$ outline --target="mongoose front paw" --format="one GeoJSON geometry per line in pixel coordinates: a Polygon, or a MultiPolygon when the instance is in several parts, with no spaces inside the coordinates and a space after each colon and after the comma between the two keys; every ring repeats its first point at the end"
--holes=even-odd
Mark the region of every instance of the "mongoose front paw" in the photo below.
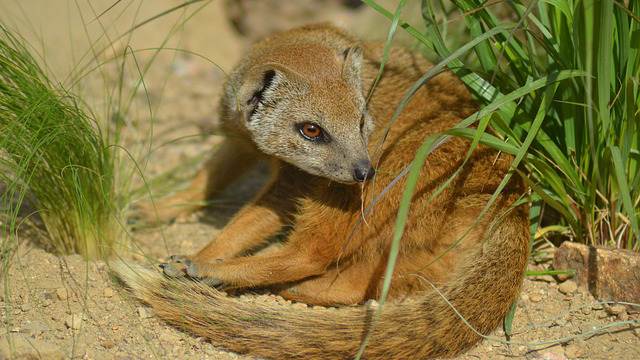
{"type": "Polygon", "coordinates": [[[162,268],[165,275],[172,278],[185,277],[200,281],[212,287],[218,287],[224,283],[220,280],[204,275],[200,268],[203,266],[189,259],[189,257],[181,255],[173,255],[169,257],[169,261],[161,263],[160,266],[162,268]]]}

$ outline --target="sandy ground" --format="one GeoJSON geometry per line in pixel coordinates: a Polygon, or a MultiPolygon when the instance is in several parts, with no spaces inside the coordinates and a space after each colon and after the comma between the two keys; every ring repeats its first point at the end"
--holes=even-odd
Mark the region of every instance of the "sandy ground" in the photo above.
{"type": "MultiPolygon", "coordinates": [[[[214,346],[204,339],[191,336],[160,321],[151,310],[130,299],[110,277],[106,263],[85,261],[79,255],[55,256],[37,247],[38,232],[29,230],[21,233],[19,249],[13,257],[0,297],[4,330],[0,334],[0,359],[8,354],[8,335],[15,353],[25,358],[136,359],[141,358],[207,358],[222,359],[243,357],[214,346]]],[[[137,139],[148,131],[153,119],[154,144],[161,145],[150,156],[144,175],[150,179],[167,171],[167,165],[197,160],[220,140],[215,136],[203,136],[215,129],[217,101],[224,74],[220,69],[230,70],[250,42],[267,33],[303,23],[329,20],[341,23],[367,38],[385,39],[388,23],[370,9],[349,10],[334,0],[321,2],[261,2],[238,2],[229,7],[220,1],[214,1],[188,20],[165,45],[199,53],[211,61],[183,52],[163,51],[154,59],[145,79],[147,93],[133,97],[134,105],[127,114],[130,124],[123,141],[135,148],[137,139]],[[153,115],[149,115],[147,100],[151,103],[153,115]]],[[[506,345],[504,331],[498,330],[489,339],[459,358],[542,358],[546,359],[587,358],[640,359],[640,330],[626,325],[612,327],[590,334],[594,330],[639,316],[595,303],[595,299],[583,289],[559,289],[559,285],[550,277],[526,279],[516,315],[511,345],[506,345]],[[564,340],[545,345],[539,343],[564,340]]],[[[27,9],[24,2],[0,0],[0,20],[23,33],[37,52],[44,55],[51,72],[62,81],[75,64],[82,63],[90,44],[99,49],[110,41],[117,42],[101,58],[121,53],[129,46],[135,50],[160,47],[173,25],[192,13],[173,14],[137,29],[132,36],[114,41],[134,25],[180,3],[168,0],[140,2],[91,1],[65,4],[43,0],[31,2],[27,9]],[[115,3],[114,7],[96,20],[96,16],[115,3]]],[[[141,261],[140,251],[153,259],[164,259],[168,254],[194,252],[210,241],[231,217],[257,190],[265,178],[264,169],[259,169],[246,180],[232,187],[210,208],[159,227],[133,230],[132,237],[142,249],[125,255],[131,259],[141,261]]],[[[115,65],[107,63],[105,71],[93,73],[77,87],[98,114],[105,108],[104,86],[117,78],[115,65]]],[[[247,301],[272,301],[291,306],[281,299],[264,294],[247,297],[247,301]]],[[[151,60],[152,51],[138,51],[141,64],[151,60]]],[[[196,165],[178,174],[178,178],[187,177],[197,169],[196,165]]],[[[160,186],[152,188],[155,195],[161,195],[170,189],[160,186]]],[[[318,307],[318,311],[334,311],[338,319],[340,309],[318,307]]],[[[409,19],[420,14],[409,8],[409,19]]],[[[398,39],[412,45],[405,36],[398,39]]],[[[142,196],[132,201],[146,201],[142,196]]]]}

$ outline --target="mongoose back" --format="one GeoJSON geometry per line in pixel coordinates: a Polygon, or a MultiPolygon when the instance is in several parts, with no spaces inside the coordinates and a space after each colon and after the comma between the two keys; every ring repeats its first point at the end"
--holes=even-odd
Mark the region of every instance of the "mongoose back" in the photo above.
{"type": "MultiPolygon", "coordinates": [[[[330,306],[359,304],[380,295],[406,176],[389,186],[410,163],[426,137],[452,127],[477,109],[463,85],[450,73],[441,73],[416,92],[390,128],[390,120],[409,88],[432,66],[426,60],[401,48],[392,48],[381,79],[367,103],[386,45],[359,41],[346,32],[328,24],[305,26],[271,36],[256,44],[231,74],[220,106],[224,129],[229,135],[189,188],[160,203],[158,209],[161,220],[194,209],[170,206],[208,199],[259,161],[269,161],[274,176],[256,199],[241,210],[209,245],[193,256],[172,256],[170,261],[161,265],[164,273],[120,263],[115,269],[139,299],[151,305],[160,318],[233,351],[271,358],[350,358],[356,355],[372,325],[373,310],[366,306],[346,306],[338,310],[288,309],[276,304],[247,302],[226,294],[222,289],[264,288],[293,301],[330,306]],[[282,246],[269,252],[254,252],[279,233],[285,238],[282,246]],[[371,211],[365,210],[378,197],[371,211]]],[[[441,144],[427,157],[414,192],[389,294],[391,301],[384,306],[363,356],[367,358],[419,358],[452,356],[467,349],[482,339],[475,331],[486,335],[499,325],[518,295],[528,255],[528,205],[516,204],[526,190],[521,179],[512,177],[485,215],[479,216],[512,165],[513,157],[479,145],[465,162],[471,143],[455,137],[441,144]],[[453,178],[440,192],[441,185],[453,178]]]]}

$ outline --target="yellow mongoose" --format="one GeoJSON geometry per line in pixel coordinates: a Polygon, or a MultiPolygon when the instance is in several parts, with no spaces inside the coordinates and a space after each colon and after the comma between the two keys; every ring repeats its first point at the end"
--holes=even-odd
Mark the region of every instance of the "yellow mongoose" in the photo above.
{"type": "MultiPolygon", "coordinates": [[[[139,298],[153,307],[160,318],[234,351],[272,358],[346,358],[355,356],[370,326],[373,312],[365,306],[346,307],[338,312],[307,309],[292,311],[275,304],[250,303],[231,297],[209,285],[221,285],[224,289],[266,287],[290,300],[322,305],[353,305],[379,296],[405,178],[399,179],[368,213],[363,210],[410,162],[426,136],[448,129],[476,110],[463,84],[449,73],[440,74],[418,91],[389,130],[387,126],[402,98],[413,83],[431,67],[424,59],[399,48],[392,48],[383,75],[368,104],[365,99],[376,79],[385,44],[358,41],[346,32],[327,23],[302,27],[268,37],[255,45],[231,75],[222,104],[222,115],[229,137],[190,188],[165,201],[162,205],[205,200],[261,159],[271,161],[274,177],[259,196],[239,213],[208,246],[194,256],[177,256],[163,265],[164,273],[120,264],[116,270],[139,298]],[[246,254],[286,228],[284,246],[270,254],[246,254]],[[383,136],[385,140],[374,155],[374,150],[383,136]]],[[[451,356],[463,351],[482,339],[469,326],[485,335],[499,325],[519,292],[528,253],[528,218],[526,205],[512,206],[526,190],[520,178],[513,177],[489,211],[472,227],[511,165],[512,157],[479,145],[465,165],[469,142],[452,137],[428,156],[413,197],[390,292],[395,301],[386,305],[364,354],[365,358],[418,358],[451,356]],[[433,193],[463,165],[462,171],[436,197],[433,193]],[[451,307],[469,322],[467,326],[451,307]]],[[[176,207],[159,208],[162,219],[177,215],[176,207]]]]}

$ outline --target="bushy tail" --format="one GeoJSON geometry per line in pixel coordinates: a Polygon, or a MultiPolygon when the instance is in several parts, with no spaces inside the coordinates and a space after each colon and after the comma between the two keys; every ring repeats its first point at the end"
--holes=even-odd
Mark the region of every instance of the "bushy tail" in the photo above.
{"type": "MultiPolygon", "coordinates": [[[[369,329],[376,309],[365,307],[350,307],[334,310],[295,309],[276,304],[247,302],[227,295],[208,286],[185,280],[168,280],[157,271],[122,263],[112,264],[113,269],[139,299],[149,304],[161,318],[198,336],[209,338],[216,344],[238,353],[248,353],[269,358],[351,358],[356,355],[369,329]]],[[[485,245],[465,267],[460,276],[436,291],[428,292],[418,301],[386,305],[364,354],[364,358],[419,358],[452,356],[467,349],[482,338],[461,320],[461,316],[480,333],[487,334],[498,326],[515,300],[521,283],[523,269],[527,261],[528,245],[526,209],[520,206],[505,217],[485,245]]]]}

